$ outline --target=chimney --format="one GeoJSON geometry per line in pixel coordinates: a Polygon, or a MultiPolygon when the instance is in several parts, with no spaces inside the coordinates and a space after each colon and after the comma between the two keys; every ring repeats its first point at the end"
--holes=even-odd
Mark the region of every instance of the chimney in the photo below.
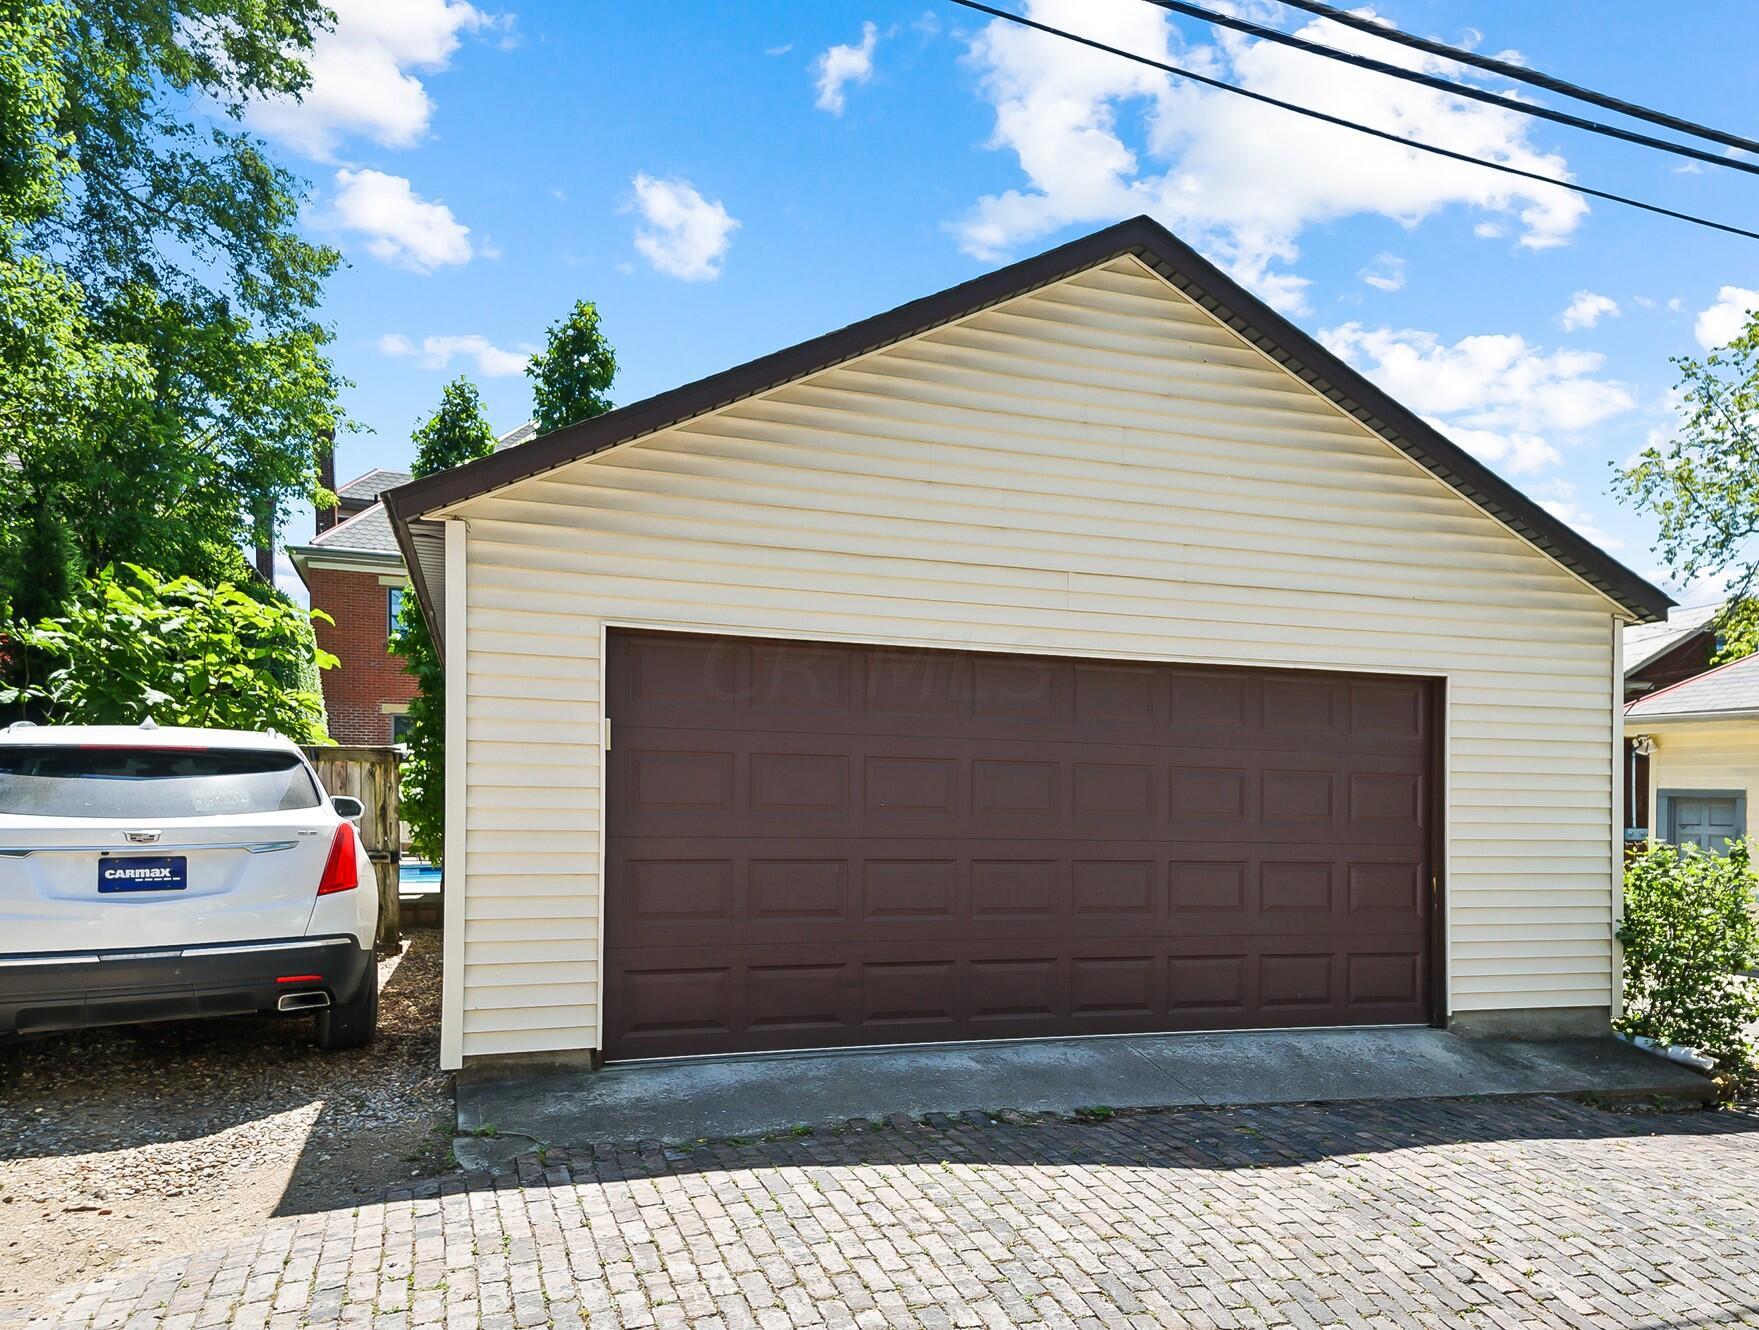
{"type": "MultiPolygon", "coordinates": [[[[317,445],[317,462],[319,483],[324,489],[334,492],[336,488],[333,429],[327,429],[317,445]]],[[[339,513],[337,509],[317,509],[315,516],[315,534],[322,534],[337,523],[339,513]]]]}

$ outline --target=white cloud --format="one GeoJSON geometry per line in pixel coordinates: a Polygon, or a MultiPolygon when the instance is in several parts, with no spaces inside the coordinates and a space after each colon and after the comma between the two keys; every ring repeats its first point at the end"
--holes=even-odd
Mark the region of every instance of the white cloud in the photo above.
{"type": "Polygon", "coordinates": [[[1321,331],[1321,342],[1479,458],[1514,474],[1535,474],[1562,461],[1551,435],[1574,435],[1635,407],[1635,399],[1626,385],[1595,376],[1605,362],[1599,354],[1563,349],[1547,353],[1514,333],[1470,336],[1448,345],[1430,332],[1368,328],[1351,323],[1321,331]]]}
{"type": "Polygon", "coordinates": [[[1517,431],[1499,432],[1493,430],[1468,428],[1437,417],[1425,417],[1426,421],[1472,455],[1502,471],[1515,475],[1534,475],[1562,463],[1562,455],[1544,436],[1517,431]]]}
{"type": "Polygon", "coordinates": [[[1360,271],[1358,275],[1363,282],[1376,289],[1388,292],[1396,292],[1406,285],[1405,262],[1403,258],[1384,252],[1372,264],[1360,271]]]}
{"type": "Polygon", "coordinates": [[[466,264],[475,254],[469,227],[459,223],[445,203],[423,199],[415,193],[408,179],[373,170],[338,170],[333,213],[334,224],[365,236],[368,251],[379,260],[425,274],[441,266],[466,264]]]}
{"type": "Polygon", "coordinates": [[[312,82],[299,99],[276,98],[253,105],[247,116],[252,126],[316,158],[328,160],[343,137],[359,134],[385,147],[408,147],[426,134],[433,109],[432,100],[417,73],[444,71],[464,34],[507,25],[462,0],[329,0],[337,18],[333,30],[318,35],[308,60],[312,82]]]}
{"type": "Polygon", "coordinates": [[[1667,566],[1659,565],[1644,570],[1645,578],[1671,595],[1681,606],[1700,606],[1720,603],[1727,599],[1738,574],[1736,568],[1727,568],[1711,573],[1705,573],[1690,581],[1681,581],[1667,566]]]}
{"type": "Polygon", "coordinates": [[[378,347],[382,354],[397,358],[414,358],[423,369],[445,370],[455,357],[474,359],[478,374],[486,377],[504,377],[522,374],[532,353],[530,348],[508,350],[495,346],[486,338],[476,334],[433,336],[424,337],[418,345],[405,335],[393,333],[380,337],[378,347]]]}
{"type": "MultiPolygon", "coordinates": [[[[1587,210],[1582,200],[1557,186],[1517,180],[1177,81],[1143,65],[995,19],[974,36],[968,57],[996,114],[991,146],[1015,153],[1028,184],[983,198],[952,227],[964,250],[987,259],[1066,225],[1149,212],[1200,243],[1244,281],[1287,310],[1300,307],[1306,282],[1279,267],[1296,260],[1298,235],[1311,224],[1362,213],[1381,213],[1409,226],[1449,205],[1465,205],[1521,227],[1521,244],[1535,249],[1565,243],[1587,210]]],[[[1258,91],[1447,148],[1553,176],[1567,176],[1566,161],[1532,146],[1525,117],[1268,43],[1227,35],[1213,45],[1183,46],[1165,17],[1136,0],[1029,0],[1030,17],[1148,57],[1185,65],[1258,91]]],[[[1471,78],[1461,66],[1319,19],[1300,28],[1301,36],[1412,68],[1471,78]]]]}
{"type": "Polygon", "coordinates": [[[1567,331],[1595,327],[1603,316],[1620,316],[1621,311],[1617,302],[1607,296],[1585,290],[1576,292],[1570,304],[1559,317],[1560,324],[1567,331]]]}
{"type": "Polygon", "coordinates": [[[1553,516],[1569,525],[1590,541],[1608,551],[1616,551],[1624,547],[1624,541],[1600,525],[1599,521],[1578,499],[1575,487],[1567,481],[1556,478],[1533,492],[1541,507],[1553,516]]]}
{"type": "Polygon", "coordinates": [[[686,179],[660,180],[642,173],[634,176],[635,206],[645,224],[637,229],[634,246],[660,273],[686,280],[713,280],[721,274],[721,262],[730,247],[732,232],[740,226],[719,201],[709,202],[686,179]]]}
{"type": "Polygon", "coordinates": [[[1701,347],[1708,350],[1726,345],[1743,332],[1752,312],[1759,311],[1759,291],[1728,285],[1720,288],[1716,301],[1698,314],[1694,326],[1694,334],[1701,347]]]}
{"type": "Polygon", "coordinates": [[[873,71],[873,57],[878,38],[876,25],[869,21],[862,24],[862,38],[859,45],[840,44],[831,46],[814,61],[817,94],[815,104],[818,108],[840,116],[846,107],[845,88],[849,83],[864,84],[871,79],[873,71]]]}

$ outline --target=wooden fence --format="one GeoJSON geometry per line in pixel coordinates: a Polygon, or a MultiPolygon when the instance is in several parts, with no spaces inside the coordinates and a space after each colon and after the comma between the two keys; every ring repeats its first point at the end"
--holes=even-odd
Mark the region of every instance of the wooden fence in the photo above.
{"type": "Polygon", "coordinates": [[[400,941],[401,923],[399,906],[400,834],[398,766],[400,751],[390,746],[365,746],[313,745],[304,749],[317,771],[321,783],[330,795],[348,795],[360,800],[366,808],[358,826],[376,875],[379,904],[377,944],[380,949],[394,949],[400,941]]]}

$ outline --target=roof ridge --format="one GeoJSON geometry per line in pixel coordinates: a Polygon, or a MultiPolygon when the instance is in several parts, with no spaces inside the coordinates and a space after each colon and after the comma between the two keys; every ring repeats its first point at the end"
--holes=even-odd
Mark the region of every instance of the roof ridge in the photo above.
{"type": "Polygon", "coordinates": [[[478,459],[386,491],[384,501],[417,590],[433,621],[439,619],[410,535],[409,524],[426,514],[549,471],[919,336],[1121,258],[1132,257],[1197,307],[1315,393],[1634,618],[1663,617],[1674,602],[1665,593],[1547,510],[1251,293],[1152,218],[1137,216],[848,325],[478,459]]]}
{"type": "Polygon", "coordinates": [[[342,488],[347,488],[373,476],[382,474],[397,475],[412,475],[414,473],[398,468],[374,466],[356,476],[343,484],[342,488]]]}

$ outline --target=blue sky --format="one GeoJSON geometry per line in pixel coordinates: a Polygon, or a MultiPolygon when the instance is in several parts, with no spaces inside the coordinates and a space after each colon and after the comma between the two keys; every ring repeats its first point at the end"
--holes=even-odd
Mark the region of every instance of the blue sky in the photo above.
{"type": "MultiPolygon", "coordinates": [[[[1759,302],[1759,244],[1441,163],[1173,82],[1150,70],[996,24],[949,4],[899,3],[464,3],[460,0],[331,0],[341,20],[316,53],[313,88],[302,105],[258,107],[250,120],[312,184],[308,227],[348,256],[325,301],[358,432],[340,444],[339,473],[407,465],[410,431],[452,375],[470,374],[502,430],[525,420],[531,400],[520,362],[577,297],[597,301],[622,367],[613,397],[627,403],[944,287],[1135,212],[1151,212],[1533,495],[1642,572],[1656,572],[1651,525],[1608,494],[1609,468],[1668,427],[1673,355],[1696,354],[1759,302]]],[[[1176,20],[1137,0],[1021,0],[1044,20],[1362,120],[1399,126],[1450,146],[1749,225],[1759,216],[1759,179],[1628,147],[1176,20]]],[[[1759,9],[1742,0],[1707,0],[1663,10],[1631,0],[1381,0],[1372,11],[1400,27],[1520,60],[1589,85],[1759,138],[1759,9]]],[[[1324,41],[1407,63],[1416,55],[1263,0],[1236,9],[1324,41]]],[[[296,542],[311,531],[305,510],[287,528],[296,542]]]]}

